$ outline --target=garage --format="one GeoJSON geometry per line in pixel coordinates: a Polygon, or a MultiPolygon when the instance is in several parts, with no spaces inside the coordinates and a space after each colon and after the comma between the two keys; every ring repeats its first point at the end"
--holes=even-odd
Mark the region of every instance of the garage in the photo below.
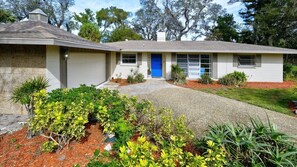
{"type": "Polygon", "coordinates": [[[76,52],[71,52],[70,51],[69,56],[67,59],[67,87],[70,88],[78,87],[80,84],[93,85],[97,85],[102,83],[106,81],[106,54],[104,53],[98,53],[76,52]]]}

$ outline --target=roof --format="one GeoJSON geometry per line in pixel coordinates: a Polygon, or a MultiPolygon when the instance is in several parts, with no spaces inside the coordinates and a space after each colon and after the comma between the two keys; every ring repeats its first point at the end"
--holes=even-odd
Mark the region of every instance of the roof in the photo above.
{"type": "Polygon", "coordinates": [[[111,43],[107,43],[107,45],[120,48],[123,52],[178,52],[189,53],[193,52],[206,53],[248,53],[271,54],[297,54],[297,50],[291,49],[282,48],[265,46],[248,44],[235,43],[231,42],[215,41],[165,41],[167,42],[147,41],[142,40],[138,41],[132,40],[130,41],[117,42],[111,43]]]}
{"type": "Polygon", "coordinates": [[[31,12],[28,14],[40,14],[46,16],[48,16],[40,9],[36,9],[31,12]]]}
{"type": "Polygon", "coordinates": [[[108,51],[119,51],[119,49],[110,46],[89,41],[64,30],[58,28],[52,25],[39,21],[23,21],[25,22],[20,22],[8,24],[0,24],[0,44],[17,44],[40,45],[50,45],[70,47],[77,48],[90,49],[108,51]]]}

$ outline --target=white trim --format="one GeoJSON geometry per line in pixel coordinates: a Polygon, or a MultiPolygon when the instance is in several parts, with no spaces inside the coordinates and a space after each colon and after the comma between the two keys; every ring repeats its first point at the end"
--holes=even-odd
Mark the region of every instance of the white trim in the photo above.
{"type": "Polygon", "coordinates": [[[120,61],[121,63],[120,64],[124,66],[129,66],[133,65],[133,66],[137,65],[137,53],[121,53],[120,61]],[[122,59],[123,61],[123,54],[128,54],[133,55],[131,54],[135,55],[135,61],[136,59],[135,63],[123,63],[122,59]]]}

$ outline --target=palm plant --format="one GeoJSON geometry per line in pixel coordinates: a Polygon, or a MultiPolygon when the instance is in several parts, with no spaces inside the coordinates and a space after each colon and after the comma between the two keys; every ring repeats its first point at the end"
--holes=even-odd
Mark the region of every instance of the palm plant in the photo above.
{"type": "Polygon", "coordinates": [[[15,88],[13,91],[11,99],[14,103],[19,103],[22,105],[24,105],[28,113],[29,117],[32,117],[33,113],[33,106],[34,108],[33,99],[33,94],[43,89],[45,89],[49,86],[48,84],[48,80],[41,76],[37,76],[30,79],[21,84],[20,86],[15,88]]]}

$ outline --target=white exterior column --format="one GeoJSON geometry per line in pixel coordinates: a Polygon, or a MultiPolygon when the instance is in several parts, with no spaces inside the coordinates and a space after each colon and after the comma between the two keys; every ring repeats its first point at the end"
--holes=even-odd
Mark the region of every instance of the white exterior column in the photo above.
{"type": "Polygon", "coordinates": [[[50,86],[47,89],[48,93],[49,92],[55,89],[61,88],[60,75],[60,51],[58,46],[46,46],[46,78],[48,79],[49,83],[50,86]]]}
{"type": "Polygon", "coordinates": [[[172,60],[171,53],[165,53],[166,61],[166,63],[165,68],[166,66],[165,70],[166,74],[165,77],[166,75],[166,80],[172,79],[171,78],[171,70],[172,60]]]}

